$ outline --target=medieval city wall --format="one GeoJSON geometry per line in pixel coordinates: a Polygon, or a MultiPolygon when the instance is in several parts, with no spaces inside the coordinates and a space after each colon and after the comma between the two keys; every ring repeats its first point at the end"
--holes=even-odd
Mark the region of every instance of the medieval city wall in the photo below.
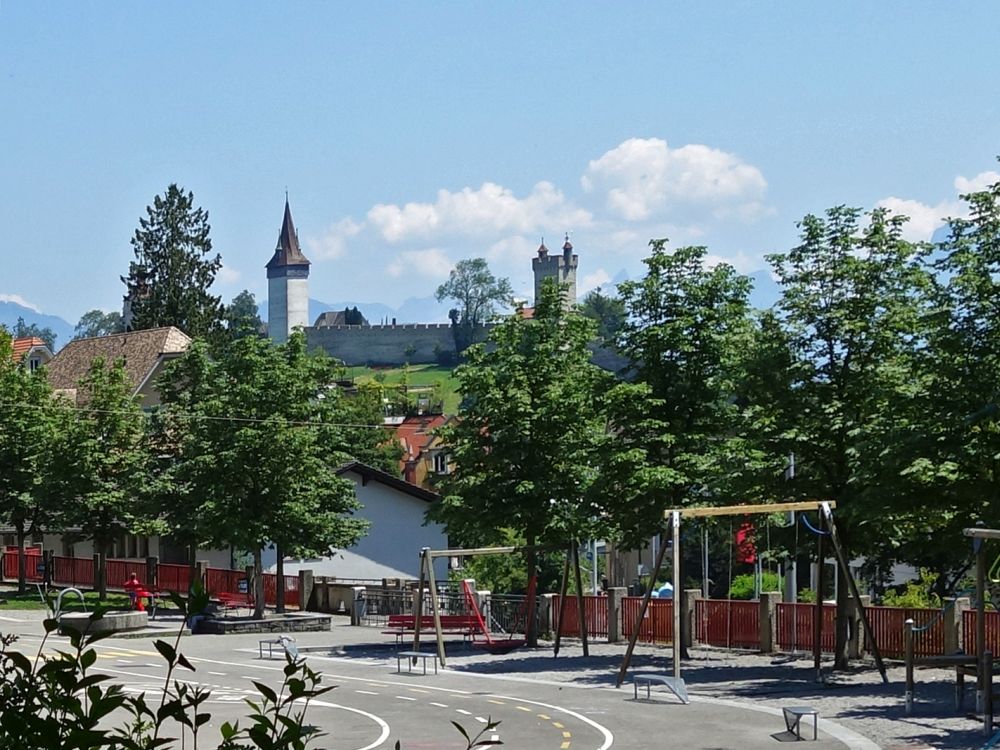
{"type": "MultiPolygon", "coordinates": [[[[442,353],[455,353],[455,342],[451,324],[398,324],[392,325],[311,327],[305,329],[309,348],[321,348],[329,355],[343,361],[348,365],[390,365],[433,363],[439,362],[442,353]]],[[[485,338],[485,328],[477,340],[485,338]]]]}

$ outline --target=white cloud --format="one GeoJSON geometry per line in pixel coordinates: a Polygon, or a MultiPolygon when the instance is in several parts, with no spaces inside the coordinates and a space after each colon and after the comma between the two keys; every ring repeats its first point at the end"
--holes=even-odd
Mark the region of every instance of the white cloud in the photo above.
{"type": "Polygon", "coordinates": [[[37,313],[42,313],[42,310],[36,305],[26,300],[18,294],[0,294],[0,302],[10,302],[32,310],[37,313]]]}
{"type": "Polygon", "coordinates": [[[743,274],[747,274],[760,269],[765,265],[764,261],[759,257],[755,256],[740,251],[734,254],[726,256],[709,253],[706,254],[703,260],[705,267],[712,268],[724,263],[733,267],[736,272],[743,274]]]}
{"type": "Polygon", "coordinates": [[[233,285],[240,281],[242,275],[240,271],[230,266],[224,264],[220,269],[218,273],[218,279],[222,284],[233,285]]]}
{"type": "Polygon", "coordinates": [[[363,230],[365,225],[347,217],[336,222],[328,227],[320,237],[307,237],[306,243],[311,255],[318,260],[330,260],[342,257],[346,252],[347,240],[356,236],[363,230]]]}
{"type": "Polygon", "coordinates": [[[612,278],[602,267],[593,272],[585,275],[578,281],[577,298],[581,300],[586,293],[598,287],[608,284],[612,278]]]}
{"type": "Polygon", "coordinates": [[[591,162],[580,182],[586,192],[605,192],[607,208],[622,218],[631,221],[640,221],[664,214],[677,207],[704,207],[718,218],[733,218],[749,220],[767,211],[762,199],[768,185],[760,170],[732,154],[700,144],[690,144],[672,150],[665,140],[656,138],[630,138],[591,162]]]}
{"type": "Polygon", "coordinates": [[[553,228],[572,229],[590,226],[592,219],[590,213],[572,205],[549,181],[538,182],[525,198],[519,198],[509,189],[488,181],[477,189],[467,187],[457,192],[440,190],[434,203],[411,202],[401,206],[393,204],[377,204],[368,211],[367,219],[381,234],[385,240],[394,243],[409,239],[458,235],[478,236],[508,232],[523,234],[540,233],[553,228]]]}
{"type": "Polygon", "coordinates": [[[1000,173],[993,171],[985,171],[971,178],[966,178],[962,176],[955,177],[954,186],[959,194],[966,194],[985,190],[1000,181],[1000,173]]]}
{"type": "Polygon", "coordinates": [[[510,261],[514,263],[530,263],[530,259],[534,257],[535,252],[541,242],[541,238],[532,240],[522,235],[513,235],[502,239],[489,246],[484,255],[489,262],[499,262],[510,261]]]}
{"type": "Polygon", "coordinates": [[[389,275],[397,278],[405,274],[412,274],[429,278],[444,280],[455,265],[442,249],[433,248],[423,250],[403,251],[394,258],[386,268],[389,275]]]}
{"type": "Polygon", "coordinates": [[[893,197],[889,197],[878,201],[876,206],[880,208],[887,208],[894,214],[907,216],[910,220],[903,224],[902,235],[905,239],[912,241],[925,241],[930,240],[935,230],[944,224],[946,217],[958,215],[962,209],[962,204],[952,201],[943,201],[933,206],[928,205],[916,200],[893,197]]]}

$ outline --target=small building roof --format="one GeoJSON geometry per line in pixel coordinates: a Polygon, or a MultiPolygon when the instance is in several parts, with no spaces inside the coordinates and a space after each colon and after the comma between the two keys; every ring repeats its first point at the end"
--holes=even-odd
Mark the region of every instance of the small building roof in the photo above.
{"type": "Polygon", "coordinates": [[[405,463],[416,459],[427,449],[431,447],[436,439],[433,431],[447,423],[450,418],[440,414],[426,414],[428,415],[407,416],[399,424],[391,426],[405,453],[401,459],[401,468],[405,467],[405,463]]]}
{"type": "Polygon", "coordinates": [[[358,461],[350,461],[337,469],[336,473],[340,476],[351,472],[359,474],[362,478],[362,483],[366,484],[370,481],[375,481],[429,503],[439,500],[440,496],[436,493],[405,481],[379,469],[367,465],[358,461]]]}
{"type": "Polygon", "coordinates": [[[310,262],[301,251],[297,235],[292,218],[288,201],[286,197],[283,220],[276,248],[274,254],[266,266],[267,269],[296,265],[310,265],[310,262]]]}
{"type": "Polygon", "coordinates": [[[30,352],[35,349],[43,349],[51,359],[52,355],[46,342],[42,339],[38,337],[24,337],[13,339],[12,344],[14,362],[19,362],[30,352]]]}
{"type": "Polygon", "coordinates": [[[163,357],[182,354],[189,348],[192,339],[174,326],[137,331],[133,331],[104,336],[79,339],[70,342],[51,360],[46,369],[50,383],[55,390],[76,389],[88,371],[93,361],[101,356],[109,364],[120,360],[124,361],[127,376],[135,391],[140,388],[163,357]]]}

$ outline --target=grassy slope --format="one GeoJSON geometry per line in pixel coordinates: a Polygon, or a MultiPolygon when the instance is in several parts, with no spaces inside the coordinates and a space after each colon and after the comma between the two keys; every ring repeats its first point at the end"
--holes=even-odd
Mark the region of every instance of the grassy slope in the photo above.
{"type": "MultiPolygon", "coordinates": [[[[458,381],[453,376],[452,368],[428,364],[421,364],[408,366],[409,387],[414,388],[440,386],[446,414],[457,414],[460,399],[458,388],[458,381]]],[[[385,385],[399,385],[403,380],[404,368],[382,368],[376,369],[360,366],[346,368],[346,377],[353,378],[357,384],[369,383],[377,372],[385,373],[385,385]]]]}

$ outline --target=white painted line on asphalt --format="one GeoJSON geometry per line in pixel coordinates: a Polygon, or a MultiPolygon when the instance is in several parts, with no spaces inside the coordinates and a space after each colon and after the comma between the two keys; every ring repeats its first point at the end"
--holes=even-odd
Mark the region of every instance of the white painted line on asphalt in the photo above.
{"type": "Polygon", "coordinates": [[[366,695],[379,695],[379,693],[374,691],[369,691],[363,690],[357,689],[359,690],[355,690],[356,693],[366,695]]]}
{"type": "Polygon", "coordinates": [[[500,742],[500,738],[499,734],[493,734],[490,739],[491,742],[498,743],[500,742]]]}
{"type": "Polygon", "coordinates": [[[209,671],[208,674],[216,676],[226,676],[226,673],[219,672],[213,671],[209,671]]]}
{"type": "Polygon", "coordinates": [[[481,723],[485,724],[489,722],[488,721],[485,717],[476,716],[475,719],[481,723]]]}
{"type": "Polygon", "coordinates": [[[449,707],[445,704],[444,704],[436,702],[431,702],[428,704],[433,706],[447,709],[449,707]]]}
{"type": "Polygon", "coordinates": [[[20,623],[27,622],[27,620],[20,619],[3,616],[0,616],[0,620],[8,622],[20,623]]]}
{"type": "Polygon", "coordinates": [[[466,710],[460,709],[456,709],[457,712],[464,715],[471,716],[472,714],[471,712],[466,710]]]}
{"type": "Polygon", "coordinates": [[[401,700],[410,701],[416,701],[417,699],[413,697],[407,696],[403,696],[397,695],[396,698],[401,700]]]}
{"type": "Polygon", "coordinates": [[[364,716],[375,722],[381,729],[381,734],[375,741],[356,750],[373,750],[381,745],[388,739],[390,732],[389,725],[380,717],[372,713],[359,709],[319,700],[314,700],[310,702],[310,706],[320,706],[324,707],[337,708],[364,716]]]}

